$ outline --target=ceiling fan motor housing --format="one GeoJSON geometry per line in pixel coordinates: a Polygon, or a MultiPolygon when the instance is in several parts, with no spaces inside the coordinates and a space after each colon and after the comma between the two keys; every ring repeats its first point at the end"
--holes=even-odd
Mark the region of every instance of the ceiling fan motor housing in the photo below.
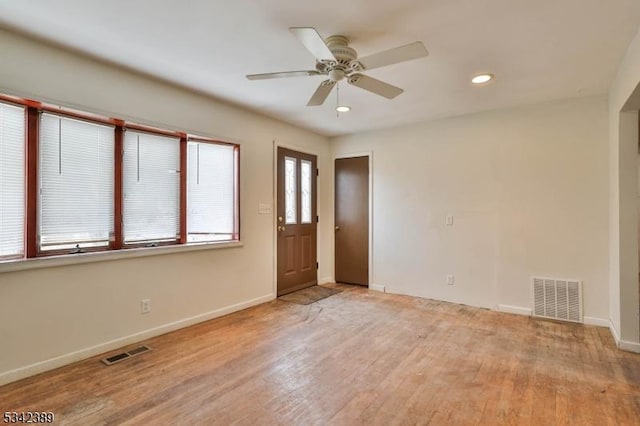
{"type": "Polygon", "coordinates": [[[341,35],[335,35],[328,37],[325,41],[327,46],[336,59],[336,61],[317,61],[316,68],[320,71],[327,74],[330,79],[336,82],[343,79],[353,72],[361,70],[360,64],[356,61],[357,57],[357,52],[352,48],[348,46],[348,38],[341,35]]]}
{"type": "Polygon", "coordinates": [[[338,35],[334,35],[327,38],[326,41],[327,46],[329,49],[338,60],[350,61],[357,58],[357,52],[352,48],[348,46],[348,38],[344,36],[338,35]]]}

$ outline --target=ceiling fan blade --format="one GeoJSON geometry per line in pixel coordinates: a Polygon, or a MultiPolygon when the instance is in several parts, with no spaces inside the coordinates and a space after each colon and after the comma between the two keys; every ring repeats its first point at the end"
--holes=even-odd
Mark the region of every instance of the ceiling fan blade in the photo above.
{"type": "Polygon", "coordinates": [[[289,77],[310,76],[320,75],[321,73],[315,70],[311,70],[307,71],[299,71],[279,72],[271,73],[255,74],[247,75],[246,78],[250,80],[261,80],[266,79],[285,78],[289,77]]]}
{"type": "Polygon", "coordinates": [[[335,81],[330,80],[326,80],[321,83],[312,96],[306,106],[318,106],[322,105],[332,90],[336,83],[335,81]]]}
{"type": "Polygon", "coordinates": [[[404,92],[404,90],[395,86],[389,84],[371,77],[361,74],[354,74],[348,78],[348,83],[389,99],[392,99],[404,92]]]}
{"type": "Polygon", "coordinates": [[[428,52],[421,41],[416,42],[384,51],[358,59],[358,61],[362,66],[366,70],[382,67],[419,58],[428,56],[428,52]]]}
{"type": "Polygon", "coordinates": [[[336,61],[336,59],[324,41],[315,28],[309,27],[289,27],[290,32],[296,36],[299,40],[316,59],[320,61],[323,60],[329,60],[336,61]]]}

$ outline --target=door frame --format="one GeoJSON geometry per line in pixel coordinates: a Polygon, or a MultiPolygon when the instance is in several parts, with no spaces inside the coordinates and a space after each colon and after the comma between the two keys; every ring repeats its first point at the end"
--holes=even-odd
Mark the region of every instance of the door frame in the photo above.
{"type": "Polygon", "coordinates": [[[333,224],[332,229],[333,233],[331,238],[332,246],[332,266],[333,280],[335,283],[335,231],[333,231],[335,227],[335,160],[340,159],[359,157],[368,157],[368,213],[369,222],[368,237],[368,267],[369,279],[368,288],[373,290],[384,291],[384,287],[376,284],[374,280],[373,243],[373,219],[374,221],[373,211],[373,151],[366,151],[362,152],[358,152],[338,154],[333,154],[332,165],[333,172],[332,175],[332,187],[333,205],[334,207],[332,217],[333,224]]]}
{"type": "MultiPolygon", "coordinates": [[[[278,201],[277,197],[278,173],[278,148],[284,148],[315,156],[317,157],[317,162],[316,167],[320,170],[320,159],[322,155],[319,151],[306,147],[282,143],[273,140],[272,153],[272,222],[273,265],[272,288],[272,297],[277,300],[278,260],[278,250],[277,211],[278,201]]],[[[320,253],[319,246],[320,240],[319,236],[320,232],[320,224],[316,222],[316,259],[319,263],[319,257],[320,253]]],[[[320,179],[317,179],[316,192],[316,197],[317,215],[320,216],[320,179]]],[[[317,279],[318,285],[323,282],[318,275],[317,279]]],[[[316,274],[320,273],[317,270],[316,274]]]]}

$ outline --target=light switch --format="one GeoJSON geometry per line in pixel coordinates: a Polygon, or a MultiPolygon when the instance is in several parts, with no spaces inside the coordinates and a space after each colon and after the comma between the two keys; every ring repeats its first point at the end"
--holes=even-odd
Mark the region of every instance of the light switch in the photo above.
{"type": "Polygon", "coordinates": [[[446,225],[451,226],[453,225],[453,215],[447,215],[446,218],[446,225]]]}
{"type": "Polygon", "coordinates": [[[258,209],[258,214],[264,214],[262,215],[271,214],[272,212],[272,206],[269,204],[264,204],[260,203],[258,209]]]}

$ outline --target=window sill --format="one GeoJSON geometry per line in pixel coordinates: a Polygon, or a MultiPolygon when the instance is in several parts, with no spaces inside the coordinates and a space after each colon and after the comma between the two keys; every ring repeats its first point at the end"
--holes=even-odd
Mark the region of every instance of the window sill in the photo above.
{"type": "Polygon", "coordinates": [[[243,246],[242,241],[229,241],[227,242],[197,243],[152,247],[135,248],[107,251],[52,256],[17,260],[0,261],[0,273],[44,268],[116,260],[187,252],[239,247],[243,246]]]}

